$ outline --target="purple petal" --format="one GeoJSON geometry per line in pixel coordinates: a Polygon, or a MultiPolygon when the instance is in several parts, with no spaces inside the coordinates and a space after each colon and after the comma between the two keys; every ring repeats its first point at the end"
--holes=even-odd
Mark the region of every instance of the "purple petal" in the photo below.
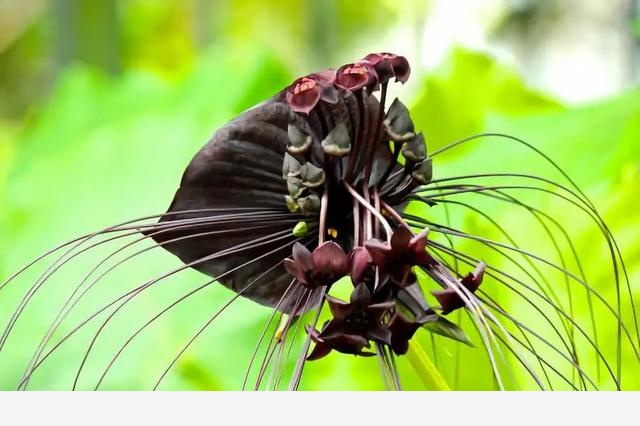
{"type": "Polygon", "coordinates": [[[282,302],[278,304],[292,280],[282,265],[271,269],[290,255],[291,247],[284,245],[292,240],[270,241],[269,236],[276,232],[290,230],[290,221],[272,222],[270,228],[247,230],[247,222],[238,215],[238,221],[233,221],[233,215],[238,209],[265,210],[282,209],[286,186],[282,178],[282,166],[288,141],[287,126],[290,122],[300,123],[302,119],[283,103],[271,100],[247,111],[218,130],[212,139],[194,157],[186,169],[168,212],[159,220],[165,225],[181,220],[210,218],[212,222],[192,227],[183,227],[160,232],[152,228],[144,232],[164,248],[195,269],[212,277],[220,277],[219,282],[235,292],[242,292],[242,296],[271,307],[277,306],[280,311],[291,312],[300,293],[290,291],[282,302]],[[220,215],[227,217],[224,222],[215,220],[220,215]],[[240,245],[245,245],[242,250],[232,251],[240,245]],[[255,280],[255,285],[247,286],[255,280]]]}
{"type": "Polygon", "coordinates": [[[317,342],[309,355],[307,355],[306,360],[311,361],[323,358],[331,352],[332,348],[328,343],[322,342],[317,342]]]}
{"type": "Polygon", "coordinates": [[[331,69],[321,71],[312,74],[308,76],[315,80],[322,86],[331,86],[334,84],[336,77],[336,71],[331,69]]]}
{"type": "Polygon", "coordinates": [[[381,326],[368,330],[368,335],[372,340],[376,340],[385,344],[390,345],[392,336],[391,332],[388,328],[381,326]]]}
{"type": "Polygon", "coordinates": [[[326,299],[330,308],[333,317],[339,320],[342,320],[352,313],[353,307],[348,303],[329,295],[325,295],[326,299]]]}
{"type": "Polygon", "coordinates": [[[365,242],[365,246],[371,257],[374,263],[379,266],[384,266],[389,259],[391,252],[391,247],[384,242],[374,239],[373,239],[365,242]]]}
{"type": "Polygon", "coordinates": [[[446,315],[451,312],[465,306],[465,302],[463,300],[455,290],[451,289],[442,290],[434,291],[432,293],[438,301],[442,309],[442,314],[446,315]]]}
{"type": "Polygon", "coordinates": [[[294,277],[299,281],[304,284],[308,284],[308,280],[307,280],[305,272],[300,265],[296,262],[290,259],[285,259],[283,263],[286,270],[290,275],[294,277]]]}
{"type": "Polygon", "coordinates": [[[388,59],[393,69],[394,74],[396,78],[396,80],[404,84],[408,81],[411,71],[409,63],[407,59],[403,56],[397,56],[393,55],[396,57],[388,59]]]}
{"type": "Polygon", "coordinates": [[[372,264],[373,260],[367,249],[363,247],[357,247],[352,250],[351,256],[351,269],[350,273],[352,280],[355,285],[359,284],[362,280],[365,272],[372,264]]]}
{"type": "Polygon", "coordinates": [[[360,282],[355,288],[351,294],[350,299],[351,304],[358,306],[367,306],[371,299],[371,292],[368,288],[366,284],[360,282]]]}
{"type": "Polygon", "coordinates": [[[324,243],[316,248],[311,255],[313,266],[315,271],[333,275],[337,277],[341,277],[347,274],[349,270],[349,260],[347,256],[339,245],[332,241],[324,243]]]}
{"type": "Polygon", "coordinates": [[[482,282],[486,266],[485,262],[479,262],[475,269],[473,273],[470,273],[461,280],[462,285],[466,288],[471,292],[475,292],[482,282]]]}
{"type": "Polygon", "coordinates": [[[293,247],[292,252],[292,257],[306,273],[314,269],[314,265],[311,252],[303,244],[296,242],[293,247]]]}
{"type": "Polygon", "coordinates": [[[321,91],[316,80],[308,77],[302,77],[294,82],[286,91],[286,100],[293,111],[300,112],[307,114],[313,109],[320,99],[321,91]]]}
{"type": "Polygon", "coordinates": [[[391,248],[395,251],[404,251],[408,246],[413,236],[412,232],[403,225],[395,230],[391,238],[391,248]]]}
{"type": "Polygon", "coordinates": [[[326,86],[328,87],[322,87],[321,90],[321,99],[326,102],[333,104],[337,103],[339,99],[339,94],[335,87],[331,86],[326,86]]]}
{"type": "Polygon", "coordinates": [[[367,86],[372,85],[377,79],[374,69],[369,64],[364,62],[354,63],[344,65],[337,70],[335,85],[343,89],[350,91],[355,91],[367,86]]]}
{"type": "Polygon", "coordinates": [[[320,336],[320,334],[315,328],[308,324],[304,326],[307,333],[313,342],[317,343],[319,342],[323,342],[323,340],[320,336]]]}

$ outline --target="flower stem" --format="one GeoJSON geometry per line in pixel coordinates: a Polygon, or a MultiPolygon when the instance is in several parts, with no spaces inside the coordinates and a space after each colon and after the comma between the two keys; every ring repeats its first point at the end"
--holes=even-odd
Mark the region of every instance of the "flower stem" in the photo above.
{"type": "Polygon", "coordinates": [[[409,349],[407,353],[407,357],[418,376],[427,388],[427,390],[440,391],[447,391],[451,390],[445,380],[426,353],[422,348],[414,339],[409,342],[409,349]]]}

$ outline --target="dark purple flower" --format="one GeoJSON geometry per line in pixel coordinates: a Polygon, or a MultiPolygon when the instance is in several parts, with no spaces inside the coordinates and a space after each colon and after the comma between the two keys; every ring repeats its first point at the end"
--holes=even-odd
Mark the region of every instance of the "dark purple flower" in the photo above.
{"type": "Polygon", "coordinates": [[[408,352],[409,342],[415,333],[422,325],[422,323],[418,321],[412,321],[408,319],[402,314],[400,312],[396,312],[390,321],[388,327],[391,333],[391,347],[395,354],[402,355],[408,352]]]}
{"type": "Polygon", "coordinates": [[[419,234],[415,235],[408,229],[404,227],[399,227],[394,232],[389,243],[374,239],[367,241],[365,245],[375,263],[379,266],[384,266],[390,263],[399,263],[426,266],[434,262],[433,258],[426,252],[428,230],[424,230],[419,234]]]}
{"type": "Polygon", "coordinates": [[[396,77],[396,80],[404,84],[409,78],[411,70],[408,62],[405,57],[385,52],[383,53],[375,53],[369,54],[363,59],[372,65],[377,73],[380,84],[386,82],[392,77],[396,77]]]}
{"type": "Polygon", "coordinates": [[[344,65],[337,70],[335,83],[337,87],[352,92],[366,87],[370,92],[376,89],[378,84],[378,77],[373,67],[368,63],[364,61],[344,65]]]}
{"type": "Polygon", "coordinates": [[[335,71],[331,70],[327,70],[320,72],[296,79],[285,91],[285,99],[293,111],[308,114],[316,105],[321,99],[327,102],[334,103],[337,101],[337,93],[334,87],[335,75],[335,71]]]}
{"type": "MultiPolygon", "coordinates": [[[[446,315],[447,314],[466,305],[465,301],[460,296],[458,292],[464,292],[460,289],[457,291],[452,288],[447,288],[443,290],[433,291],[432,294],[436,297],[442,308],[442,313],[446,315]]],[[[468,274],[460,280],[461,287],[463,287],[471,293],[475,292],[482,282],[486,266],[484,262],[480,262],[477,266],[473,273],[468,274]]]]}
{"type": "Polygon", "coordinates": [[[364,336],[342,333],[338,333],[328,336],[322,337],[318,331],[312,327],[307,326],[306,330],[311,339],[315,344],[314,348],[310,354],[305,358],[310,361],[320,359],[327,355],[333,350],[346,354],[350,354],[368,357],[375,356],[375,353],[364,351],[364,348],[370,348],[371,344],[364,336]]]}
{"type": "Polygon", "coordinates": [[[313,288],[324,286],[328,286],[347,274],[349,270],[349,259],[340,246],[334,242],[329,241],[319,246],[311,253],[304,245],[297,243],[294,245],[292,254],[293,260],[289,259],[284,260],[285,269],[300,282],[306,286],[313,288]]]}
{"type": "MultiPolygon", "coordinates": [[[[332,349],[343,353],[342,347],[334,344],[343,344],[347,341],[353,343],[372,340],[389,345],[391,344],[391,332],[383,323],[383,318],[395,305],[394,300],[380,303],[373,303],[372,294],[365,284],[361,283],[353,290],[349,303],[342,301],[331,296],[326,296],[333,317],[323,328],[319,334],[309,334],[316,337],[320,345],[315,347],[308,359],[316,359],[327,354],[332,349]]],[[[367,345],[360,346],[349,346],[349,349],[356,349],[360,350],[367,345]]]]}
{"type": "Polygon", "coordinates": [[[355,286],[365,280],[365,275],[371,272],[371,267],[373,264],[373,260],[368,250],[364,247],[360,246],[353,249],[350,255],[350,275],[355,286]]]}

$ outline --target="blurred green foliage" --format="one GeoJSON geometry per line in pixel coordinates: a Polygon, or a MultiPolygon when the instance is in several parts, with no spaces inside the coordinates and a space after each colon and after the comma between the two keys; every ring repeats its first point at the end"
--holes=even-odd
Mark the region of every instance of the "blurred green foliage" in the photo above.
{"type": "MultiPolygon", "coordinates": [[[[363,39],[376,46],[383,43],[386,29],[399,23],[418,26],[431,2],[419,0],[355,2],[333,0],[264,2],[241,0],[167,2],[132,0],[114,5],[114,1],[58,0],[0,56],[0,281],[55,244],[115,223],[165,211],[187,163],[217,128],[242,111],[272,95],[302,73],[353,60],[351,51],[360,49],[363,39]]],[[[530,142],[556,160],[593,200],[619,241],[637,300],[640,275],[640,219],[638,200],[640,192],[640,94],[638,89],[588,106],[567,107],[551,97],[528,87],[515,71],[484,54],[456,48],[438,68],[426,75],[417,65],[402,98],[410,106],[416,127],[424,131],[430,153],[462,138],[484,131],[508,133],[530,142]]],[[[271,312],[241,299],[233,304],[179,360],[161,387],[165,389],[237,389],[241,384],[252,353],[271,312]]],[[[189,338],[233,295],[215,284],[181,303],[134,340],[108,374],[100,389],[148,389],[189,338]]],[[[61,269],[33,300],[0,356],[0,389],[13,388],[55,313],[90,269],[118,246],[112,245],[77,259],[74,265],[61,269]]],[[[80,388],[92,388],[118,347],[142,324],[174,300],[208,280],[196,271],[185,271],[146,292],[120,312],[98,340],[80,378],[80,388]]],[[[505,171],[563,178],[550,165],[520,146],[495,138],[484,138],[447,151],[434,159],[434,177],[505,171]]],[[[495,387],[480,339],[467,317],[455,316],[476,347],[468,347],[422,331],[417,338],[453,389],[491,389],[495,387]]],[[[608,254],[592,223],[562,202],[542,193],[526,193],[526,200],[566,224],[593,287],[614,301],[608,254]]],[[[109,300],[180,263],[167,252],[151,250],[111,272],[75,307],[54,341],[109,300]]],[[[376,360],[332,354],[322,361],[306,364],[302,389],[383,389],[376,360]]],[[[33,379],[30,389],[69,389],[84,352],[104,315],[48,359],[33,379]]],[[[469,196],[465,199],[509,230],[514,239],[533,252],[554,255],[554,248],[528,213],[514,207],[469,196]]],[[[419,211],[423,215],[488,238],[504,238],[490,222],[467,208],[437,206],[419,211]]],[[[0,325],[4,325],[31,283],[44,269],[35,269],[0,292],[0,325]]],[[[599,346],[614,359],[616,328],[611,316],[602,309],[596,311],[599,346]]],[[[499,286],[487,284],[485,289],[523,320],[539,318],[531,308],[499,286]]],[[[477,243],[456,239],[456,247],[517,275],[514,265],[477,243]]],[[[640,389],[638,362],[628,346],[623,347],[625,389],[640,389]]],[[[398,361],[405,389],[424,389],[410,365],[403,357],[398,361]]],[[[572,300],[576,318],[588,325],[588,299],[578,290],[572,300]]],[[[592,351],[578,338],[581,359],[589,369],[596,368],[592,351]]],[[[515,369],[513,380],[525,388],[536,388],[521,367],[515,369]]],[[[542,270],[560,294],[565,280],[556,272],[542,270]]],[[[627,297],[621,306],[627,324],[633,319],[627,297]]],[[[570,246],[560,243],[561,255],[570,259],[570,246]]],[[[338,286],[333,291],[345,298],[349,286],[338,286]]],[[[551,351],[541,348],[541,352],[557,361],[551,351]]]]}

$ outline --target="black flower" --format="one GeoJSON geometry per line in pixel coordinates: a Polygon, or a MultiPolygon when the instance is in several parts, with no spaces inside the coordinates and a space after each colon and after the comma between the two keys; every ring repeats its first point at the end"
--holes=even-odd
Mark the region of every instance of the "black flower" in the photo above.
{"type": "Polygon", "coordinates": [[[396,312],[390,321],[388,327],[391,333],[391,340],[390,345],[395,354],[402,355],[408,351],[409,346],[409,342],[415,333],[423,324],[419,321],[412,321],[408,319],[402,314],[400,312],[396,312]]]}
{"type": "Polygon", "coordinates": [[[285,99],[293,111],[304,113],[309,113],[316,105],[320,99],[329,102],[337,102],[337,93],[333,85],[335,80],[335,72],[332,70],[327,70],[299,78],[293,82],[285,91],[285,99]]]}
{"type": "Polygon", "coordinates": [[[317,343],[307,359],[311,360],[320,358],[329,353],[332,349],[340,352],[361,355],[363,347],[369,347],[368,342],[372,340],[389,345],[391,344],[391,332],[383,323],[383,318],[396,304],[392,301],[377,303],[372,303],[373,299],[370,291],[364,283],[356,286],[348,303],[327,295],[326,297],[333,317],[323,328],[321,332],[316,334],[314,330],[309,333],[317,343]]]}
{"type": "Polygon", "coordinates": [[[310,252],[304,245],[298,243],[294,244],[292,259],[284,259],[284,265],[287,271],[301,283],[312,288],[323,286],[329,286],[339,279],[347,274],[349,267],[349,259],[340,246],[334,242],[326,242],[310,252]]]}
{"type": "Polygon", "coordinates": [[[374,68],[367,61],[353,63],[344,65],[336,71],[336,86],[342,89],[352,92],[365,88],[370,92],[378,87],[378,77],[374,68]]]}
{"type": "Polygon", "coordinates": [[[380,83],[388,81],[391,77],[395,77],[397,82],[406,83],[408,80],[411,72],[409,63],[405,57],[386,52],[382,53],[373,53],[368,55],[363,59],[373,66],[378,76],[380,83]]]}
{"type": "Polygon", "coordinates": [[[428,266],[435,263],[435,260],[427,253],[426,249],[428,230],[424,230],[419,235],[414,235],[411,231],[404,227],[399,227],[394,231],[389,242],[385,242],[375,239],[370,240],[365,243],[365,247],[370,254],[374,262],[379,266],[383,268],[391,264],[415,265],[428,266]]]}
{"type": "MultiPolygon", "coordinates": [[[[445,288],[447,289],[434,291],[432,293],[437,299],[441,306],[443,314],[447,314],[457,309],[464,307],[466,304],[460,293],[464,294],[463,289],[445,288]]],[[[475,271],[468,274],[460,280],[460,285],[470,293],[474,293],[478,288],[482,282],[486,266],[484,262],[480,262],[476,267],[475,271]]],[[[456,286],[455,282],[452,286],[456,286]]]]}

